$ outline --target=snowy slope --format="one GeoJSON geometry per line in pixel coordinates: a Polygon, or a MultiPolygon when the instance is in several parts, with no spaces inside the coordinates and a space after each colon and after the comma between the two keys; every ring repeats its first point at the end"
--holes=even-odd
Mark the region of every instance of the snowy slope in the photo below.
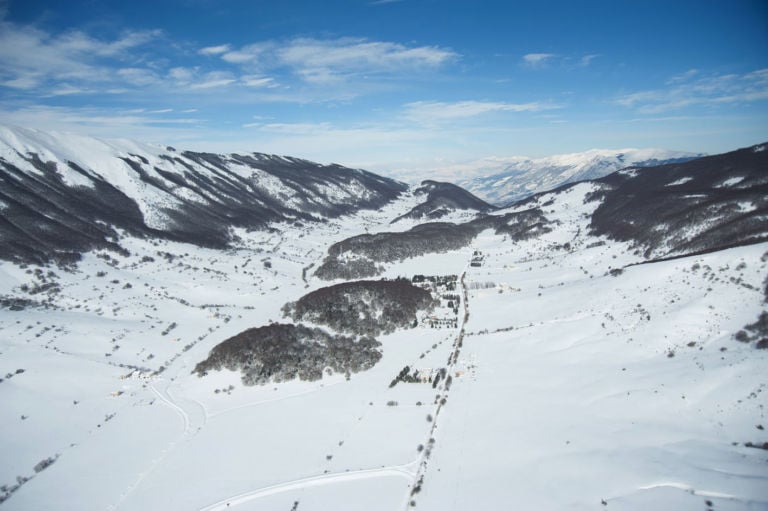
{"type": "Polygon", "coordinates": [[[429,180],[425,180],[414,190],[414,194],[427,197],[423,202],[401,217],[396,219],[393,223],[406,218],[421,220],[430,220],[443,219],[456,212],[475,213],[488,213],[496,208],[454,184],[429,180]]]}
{"type": "Polygon", "coordinates": [[[472,178],[458,177],[457,184],[493,204],[504,205],[536,193],[546,191],[568,183],[599,178],[623,168],[631,166],[652,166],[668,163],[685,161],[702,155],[675,151],[652,149],[635,149],[607,150],[593,149],[585,152],[552,156],[543,158],[531,159],[523,157],[501,158],[476,162],[463,172],[471,175],[482,174],[472,178]]]}
{"type": "MultiPolygon", "coordinates": [[[[421,316],[417,326],[378,337],[383,358],[369,370],[348,375],[328,373],[321,380],[243,386],[239,372],[213,371],[202,378],[191,372],[217,344],[249,328],[287,321],[281,306],[329,283],[312,276],[332,244],[355,235],[411,228],[413,219],[390,224],[423,200],[408,193],[376,210],[366,210],[316,223],[274,222],[266,231],[234,227],[230,248],[221,249],[121,232],[122,251],[88,250],[76,267],[0,261],[0,485],[1,510],[58,509],[65,503],[82,510],[401,510],[409,508],[432,510],[497,509],[740,510],[768,508],[766,461],[768,387],[763,379],[768,350],[757,349],[761,337],[738,341],[735,334],[757,323],[767,306],[768,242],[746,238],[741,246],[662,261],[637,249],[635,240],[595,231],[592,221],[611,195],[628,198],[652,182],[661,189],[689,186],[719,190],[738,203],[739,192],[760,186],[765,166],[748,171],[733,165],[724,180],[697,180],[690,169],[645,176],[643,170],[604,182],[576,184],[493,213],[493,218],[475,220],[468,245],[381,262],[385,279],[440,276],[456,286],[434,289],[439,305],[421,316]],[[394,381],[406,367],[433,381],[394,381]],[[520,236],[521,218],[538,222],[520,236]]],[[[688,225],[715,217],[706,207],[688,225]]]]}
{"type": "Polygon", "coordinates": [[[0,236],[8,247],[0,257],[39,262],[49,260],[76,260],[79,253],[95,248],[119,249],[120,229],[134,235],[157,236],[221,249],[232,242],[232,227],[251,229],[264,228],[270,222],[286,220],[317,220],[354,212],[362,208],[379,208],[407,189],[405,185],[367,172],[334,165],[322,165],[293,158],[260,154],[230,155],[191,152],[127,141],[106,141],[75,135],[0,126],[0,236]]]}

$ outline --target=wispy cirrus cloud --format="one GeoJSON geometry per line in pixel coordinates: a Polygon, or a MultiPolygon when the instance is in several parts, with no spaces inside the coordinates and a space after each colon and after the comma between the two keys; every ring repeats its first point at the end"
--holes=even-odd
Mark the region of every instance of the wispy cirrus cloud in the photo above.
{"type": "Polygon", "coordinates": [[[522,66],[533,69],[557,68],[569,70],[580,68],[584,68],[590,66],[594,60],[600,56],[599,54],[585,54],[580,56],[576,55],[567,55],[551,53],[530,53],[522,56],[522,66]]]}
{"type": "Polygon", "coordinates": [[[230,48],[217,54],[222,60],[250,71],[255,70],[262,72],[286,72],[304,82],[312,84],[322,84],[334,82],[363,74],[386,74],[395,75],[407,72],[431,71],[458,59],[459,55],[452,50],[435,46],[407,46],[399,43],[353,38],[319,39],[315,38],[296,38],[286,41],[266,41],[249,44],[238,48],[230,48]]]}
{"type": "Polygon", "coordinates": [[[683,109],[694,106],[713,107],[724,105],[744,104],[768,100],[768,69],[759,69],[745,74],[725,74],[702,76],[698,70],[690,70],[667,81],[669,87],[635,92],[623,95],[615,99],[615,103],[625,107],[632,108],[642,114],[654,114],[683,109]]]}
{"type": "Polygon", "coordinates": [[[237,78],[232,73],[225,71],[213,71],[204,74],[188,86],[193,90],[217,88],[226,86],[236,82],[237,78]]]}
{"type": "Polygon", "coordinates": [[[236,47],[226,44],[201,49],[198,53],[219,58],[226,63],[242,68],[248,72],[258,71],[262,73],[274,72],[279,73],[285,72],[307,83],[325,83],[360,74],[395,74],[407,72],[434,70],[459,58],[459,54],[449,49],[433,46],[408,46],[398,43],[346,37],[329,39],[305,38],[296,38],[284,41],[262,41],[236,47]]]}
{"type": "Polygon", "coordinates": [[[5,123],[36,128],[43,127],[47,130],[73,132],[109,138],[121,138],[126,137],[146,141],[154,140],[168,143],[186,139],[191,140],[200,139],[199,125],[203,122],[198,118],[187,114],[195,113],[195,109],[173,115],[175,111],[168,109],[161,109],[150,111],[143,109],[111,109],[84,107],[70,107],[34,105],[17,108],[7,108],[0,105],[0,116],[5,123]]]}
{"type": "Polygon", "coordinates": [[[73,82],[94,84],[119,81],[122,64],[136,60],[131,55],[131,51],[159,38],[162,32],[156,30],[144,31],[127,31],[112,40],[95,39],[81,31],[71,31],[56,36],[30,26],[22,26],[0,20],[0,85],[10,88],[25,91],[37,89],[48,85],[69,83],[71,87],[85,89],[72,84],[73,82]]]}
{"type": "Polygon", "coordinates": [[[253,123],[247,123],[242,126],[245,128],[256,128],[261,131],[286,135],[314,135],[327,133],[332,130],[337,131],[339,130],[330,123],[326,122],[314,123],[271,123],[255,122],[253,123]]]}
{"type": "Polygon", "coordinates": [[[431,73],[460,58],[456,52],[442,47],[411,45],[360,38],[300,38],[259,41],[239,46],[223,41],[219,44],[199,48],[192,55],[178,48],[193,44],[187,41],[170,41],[160,30],[125,31],[113,38],[96,38],[81,30],[55,33],[32,26],[13,23],[0,17],[0,88],[10,95],[44,98],[58,96],[110,95],[133,92],[142,94],[151,91],[159,95],[181,93],[206,94],[226,88],[232,94],[248,95],[259,89],[264,100],[268,91],[276,101],[308,102],[346,100],[408,80],[416,73],[431,73]]]}
{"type": "Polygon", "coordinates": [[[240,77],[241,83],[248,87],[259,88],[275,88],[279,87],[279,83],[275,79],[271,77],[266,77],[258,75],[245,75],[240,77]]]}
{"type": "Polygon", "coordinates": [[[549,102],[539,102],[517,103],[481,101],[467,101],[451,102],[427,101],[409,103],[404,106],[405,117],[421,123],[434,123],[462,119],[466,119],[492,113],[505,112],[519,113],[524,112],[538,112],[560,108],[559,105],[549,102]]]}
{"type": "Polygon", "coordinates": [[[408,47],[398,43],[375,41],[353,38],[342,38],[333,40],[303,39],[295,39],[279,49],[277,54],[281,62],[298,69],[323,68],[341,71],[394,71],[433,68],[459,57],[453,51],[433,46],[408,47]]]}

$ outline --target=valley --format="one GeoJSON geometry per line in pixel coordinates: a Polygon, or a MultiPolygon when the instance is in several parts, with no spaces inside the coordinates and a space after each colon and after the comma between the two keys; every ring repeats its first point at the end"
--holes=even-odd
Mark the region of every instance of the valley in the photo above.
{"type": "MultiPolygon", "coordinates": [[[[633,179],[651,176],[639,171],[559,188],[504,208],[479,212],[440,200],[440,223],[423,223],[424,195],[405,189],[382,205],[316,220],[291,218],[268,222],[268,229],[233,227],[226,247],[213,247],[116,229],[109,245],[83,249],[80,261],[0,261],[0,400],[0,453],[0,510],[53,509],[74,501],[79,509],[140,510],[286,510],[522,509],[723,510],[768,508],[766,384],[762,375],[768,351],[757,347],[768,332],[737,336],[761,317],[768,299],[768,247],[764,227],[765,166],[759,162],[736,182],[682,180],[693,167],[675,167],[653,183],[670,191],[686,184],[712,196],[685,204],[699,214],[690,222],[664,223],[664,236],[648,238],[643,209],[613,214],[639,230],[610,231],[600,208],[636,194],[633,179]],[[320,366],[321,377],[245,381],[240,371],[217,368],[194,372],[219,344],[247,330],[283,324],[300,324],[344,335],[357,335],[355,325],[374,336],[380,357],[368,368],[343,372],[320,366]],[[421,301],[394,329],[383,323],[385,311],[363,307],[380,300],[361,279],[430,289],[432,304],[421,301]],[[369,257],[375,272],[360,278],[317,272],[330,259],[340,272],[369,257]],[[332,301],[301,302],[314,293],[356,281],[332,300],[351,299],[334,309],[332,301]],[[719,217],[731,227],[727,238],[717,236],[719,217]],[[343,311],[360,315],[350,322],[343,311]]],[[[680,203],[671,200],[654,205],[657,213],[680,203]]]]}

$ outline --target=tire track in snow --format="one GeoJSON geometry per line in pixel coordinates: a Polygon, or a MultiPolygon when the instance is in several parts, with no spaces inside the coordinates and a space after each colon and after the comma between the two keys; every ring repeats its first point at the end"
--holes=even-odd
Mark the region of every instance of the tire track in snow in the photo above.
{"type": "Polygon", "coordinates": [[[189,414],[184,409],[174,402],[167,392],[168,384],[162,392],[153,384],[149,384],[152,391],[161,401],[172,409],[182,418],[184,426],[183,436],[184,435],[188,434],[191,429],[191,422],[189,414]]]}
{"type": "Polygon", "coordinates": [[[245,492],[226,498],[202,508],[198,511],[216,511],[230,509],[236,506],[264,497],[286,492],[305,489],[311,487],[322,486],[353,481],[385,477],[402,477],[411,481],[415,474],[407,468],[411,466],[416,462],[403,465],[354,471],[313,476],[259,488],[245,492]]]}
{"type": "Polygon", "coordinates": [[[182,433],[179,437],[172,441],[161,451],[159,456],[152,460],[146,469],[139,473],[137,477],[118,498],[117,502],[107,507],[107,511],[113,511],[119,509],[120,507],[141,484],[168,456],[179,444],[195,436],[207,422],[207,413],[203,405],[196,401],[192,401],[201,407],[202,415],[198,425],[191,416],[183,407],[179,405],[169,392],[170,382],[166,383],[164,388],[160,390],[153,381],[149,386],[154,395],[162,402],[177,413],[182,419],[184,428],[182,433]]]}

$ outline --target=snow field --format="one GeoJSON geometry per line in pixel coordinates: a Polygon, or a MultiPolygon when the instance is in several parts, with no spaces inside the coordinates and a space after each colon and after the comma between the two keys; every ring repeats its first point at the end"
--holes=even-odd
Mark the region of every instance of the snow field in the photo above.
{"type": "MultiPolygon", "coordinates": [[[[486,230],[467,249],[388,264],[385,277],[465,274],[469,315],[457,361],[449,366],[461,330],[422,326],[381,337],[383,357],[371,370],[350,376],[330,375],[317,382],[294,381],[255,387],[242,387],[239,374],[223,371],[200,378],[190,372],[213,346],[244,329],[282,321],[281,306],[329,283],[311,277],[330,244],[358,233],[411,228],[409,222],[387,223],[418,202],[412,195],[386,208],[320,224],[276,226],[280,233],[236,231],[241,240],[234,251],[213,251],[182,244],[125,238],[120,242],[133,254],[89,253],[73,274],[53,267],[61,291],[50,296],[57,309],[0,310],[0,377],[25,369],[0,383],[0,451],[10,453],[0,465],[0,484],[13,484],[17,475],[30,476],[37,462],[59,454],[55,462],[26,483],[0,506],[5,509],[53,509],[68,501],[80,509],[247,510],[309,510],[406,509],[412,499],[418,509],[705,509],[709,499],[716,509],[768,509],[764,450],[745,447],[744,442],[764,442],[766,387],[762,377],[766,354],[731,337],[761,313],[768,243],[645,265],[630,246],[590,237],[586,217],[595,204],[582,204],[589,185],[578,185],[565,193],[540,199],[546,215],[557,223],[551,233],[519,243],[486,230]],[[426,371],[447,368],[453,384],[390,383],[405,366],[426,371]],[[468,265],[476,251],[483,255],[480,267],[468,265]],[[423,475],[419,493],[410,494],[423,475]]],[[[26,269],[4,262],[0,266],[0,294],[40,280],[26,269]]]]}
{"type": "MultiPolygon", "coordinates": [[[[760,314],[761,290],[733,285],[729,278],[741,274],[744,281],[759,285],[767,271],[761,258],[768,245],[746,247],[698,257],[625,268],[621,275],[581,275],[572,268],[601,247],[559,258],[555,276],[548,251],[532,261],[523,243],[518,253],[489,253],[485,261],[510,261],[506,266],[470,268],[467,280],[511,283],[521,291],[497,293],[497,289],[469,291],[469,332],[462,355],[474,359],[476,380],[456,380],[437,432],[437,447],[418,502],[418,509],[486,509],[501,501],[522,509],[599,509],[604,499],[610,509],[641,509],[651,501],[656,509],[701,509],[706,499],[715,502],[715,509],[763,509],[768,503],[764,458],[759,450],[744,447],[744,439],[761,436],[755,425],[764,424],[765,385],[759,375],[766,354],[734,341],[730,336],[760,314]],[[701,267],[722,268],[722,276],[714,284],[702,269],[690,270],[697,262],[701,267]]],[[[603,264],[616,262],[609,250],[597,259],[603,264]]],[[[486,238],[483,249],[492,250],[492,242],[486,238]]]]}

